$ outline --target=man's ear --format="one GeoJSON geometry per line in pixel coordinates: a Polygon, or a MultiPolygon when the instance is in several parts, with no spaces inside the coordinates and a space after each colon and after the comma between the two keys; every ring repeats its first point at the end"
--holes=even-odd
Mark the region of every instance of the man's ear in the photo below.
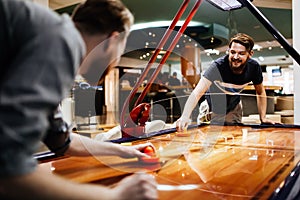
{"type": "Polygon", "coordinates": [[[252,55],[253,57],[254,52],[252,49],[249,53],[251,57],[252,55]]]}
{"type": "Polygon", "coordinates": [[[115,45],[116,45],[118,40],[119,40],[120,33],[116,31],[112,32],[109,36],[107,40],[106,48],[105,51],[111,51],[114,46],[115,45]]]}

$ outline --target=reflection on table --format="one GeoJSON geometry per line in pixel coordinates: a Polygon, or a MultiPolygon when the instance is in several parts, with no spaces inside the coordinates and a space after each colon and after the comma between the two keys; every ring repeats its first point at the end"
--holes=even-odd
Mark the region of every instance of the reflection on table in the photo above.
{"type": "Polygon", "coordinates": [[[152,142],[156,148],[160,159],[160,163],[152,164],[145,164],[141,163],[136,159],[125,159],[108,156],[104,157],[89,157],[85,158],[71,157],[46,163],[40,164],[43,168],[50,170],[54,173],[63,177],[82,183],[89,182],[100,184],[110,185],[115,183],[125,176],[138,171],[143,170],[154,175],[158,183],[159,199],[267,199],[280,186],[284,185],[284,181],[300,159],[299,155],[300,149],[298,136],[299,130],[295,128],[261,128],[246,126],[210,126],[208,125],[188,130],[186,137],[178,137],[175,132],[150,138],[140,141],[133,142],[133,144],[145,142],[152,142]]]}

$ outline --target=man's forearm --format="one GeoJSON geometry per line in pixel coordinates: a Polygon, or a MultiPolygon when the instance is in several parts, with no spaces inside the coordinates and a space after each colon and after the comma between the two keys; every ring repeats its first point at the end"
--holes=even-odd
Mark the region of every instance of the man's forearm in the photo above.
{"type": "Polygon", "coordinates": [[[69,181],[52,174],[51,172],[44,169],[38,167],[36,171],[26,175],[10,178],[4,179],[0,179],[0,195],[8,199],[37,199],[50,200],[54,199],[58,200],[63,199],[114,199],[114,195],[111,189],[100,186],[97,186],[89,184],[80,184],[69,181]]]}
{"type": "Polygon", "coordinates": [[[191,94],[188,99],[186,103],[183,111],[182,116],[183,117],[189,118],[193,110],[197,104],[199,100],[204,94],[208,89],[210,87],[211,83],[209,80],[204,77],[202,77],[196,87],[191,94]]]}
{"type": "Polygon", "coordinates": [[[189,118],[198,101],[198,100],[195,94],[194,93],[196,92],[192,92],[192,93],[189,97],[185,105],[182,115],[182,117],[187,118],[189,118]]]}
{"type": "Polygon", "coordinates": [[[260,118],[261,122],[262,121],[266,118],[267,102],[267,98],[265,94],[261,94],[263,95],[258,95],[257,98],[257,105],[258,111],[260,118]]]}
{"type": "Polygon", "coordinates": [[[76,156],[86,156],[95,155],[99,156],[110,155],[121,155],[122,147],[119,145],[111,143],[97,141],[90,138],[73,133],[71,135],[71,141],[69,149],[66,152],[67,155],[76,156]]]}

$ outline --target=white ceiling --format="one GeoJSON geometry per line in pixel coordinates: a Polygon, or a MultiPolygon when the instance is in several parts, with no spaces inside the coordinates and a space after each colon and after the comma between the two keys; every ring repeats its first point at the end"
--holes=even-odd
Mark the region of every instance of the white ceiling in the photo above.
{"type": "MultiPolygon", "coordinates": [[[[288,9],[292,9],[292,0],[254,0],[253,3],[254,5],[258,7],[273,8],[288,9]]],[[[76,4],[82,2],[84,2],[84,0],[49,0],[49,7],[54,10],[62,8],[76,4]]]]}
{"type": "MultiPolygon", "coordinates": [[[[176,9],[182,0],[176,0],[160,1],[152,0],[151,3],[148,1],[144,0],[122,0],[135,14],[136,22],[147,22],[147,20],[152,21],[158,18],[167,18],[171,20],[170,16],[172,15],[171,6],[176,9]],[[159,6],[157,5],[163,5],[160,7],[170,7],[170,13],[160,13],[154,8],[159,6]],[[155,15],[152,13],[156,12],[155,15]],[[172,2],[172,4],[169,3],[172,2]]],[[[252,0],[254,5],[259,8],[270,8],[274,9],[276,17],[276,12],[282,9],[287,10],[292,10],[292,0],[252,0]]],[[[286,57],[286,53],[278,56],[268,56],[264,61],[260,61],[261,64],[271,65],[276,64],[280,64],[284,65],[293,63],[291,57],[286,57]]],[[[258,38],[254,38],[257,44],[266,49],[270,47],[279,48],[280,44],[269,34],[263,29],[263,34],[267,35],[268,39],[258,38]]],[[[49,0],[49,5],[51,9],[55,10],[67,7],[84,1],[82,0],[49,0]]],[[[239,30],[244,31],[244,26],[252,26],[252,27],[252,31],[260,31],[258,30],[253,30],[256,28],[249,24],[256,24],[249,21],[249,18],[248,21],[246,20],[242,23],[238,22],[239,30]]],[[[238,11],[236,16],[237,20],[241,20],[239,19],[246,16],[242,16],[244,12],[238,11]]],[[[287,26],[282,22],[278,22],[279,20],[273,21],[278,26],[287,26]]],[[[203,19],[203,16],[199,17],[203,13],[203,10],[200,10],[199,14],[194,17],[195,18],[203,19]]],[[[226,46],[216,48],[221,52],[223,52],[228,48],[226,46]]],[[[215,19],[225,17],[221,16],[220,12],[216,11],[215,13],[218,13],[215,19]]],[[[272,17],[273,10],[265,13],[272,17]]],[[[288,42],[292,45],[292,39],[288,37],[288,42]]],[[[277,28],[280,30],[286,30],[287,28],[285,27],[281,29],[277,28]]],[[[264,49],[264,53],[271,53],[264,49]]],[[[48,1],[48,0],[35,0],[38,1],[48,1]]],[[[258,55],[262,52],[257,52],[256,55],[258,55]]],[[[246,17],[248,17],[247,13],[246,17]]]]}

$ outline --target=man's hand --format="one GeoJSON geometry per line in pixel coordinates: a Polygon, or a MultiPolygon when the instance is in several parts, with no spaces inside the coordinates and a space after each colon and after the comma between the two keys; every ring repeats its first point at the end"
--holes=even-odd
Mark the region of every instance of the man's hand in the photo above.
{"type": "Polygon", "coordinates": [[[125,178],[119,182],[115,188],[113,188],[114,192],[113,192],[119,200],[125,199],[140,200],[146,200],[150,199],[153,200],[158,198],[157,188],[157,184],[154,177],[151,175],[144,173],[137,173],[133,175],[125,178]]]}
{"type": "Polygon", "coordinates": [[[177,131],[182,131],[186,130],[188,126],[191,122],[192,121],[188,118],[182,116],[182,117],[179,118],[176,122],[176,127],[177,131]]]}
{"type": "Polygon", "coordinates": [[[274,124],[276,123],[272,120],[267,118],[262,118],[261,120],[261,124],[274,124]]]}
{"type": "Polygon", "coordinates": [[[142,152],[146,147],[151,146],[155,154],[156,150],[152,143],[143,143],[145,144],[141,144],[130,146],[123,146],[121,154],[118,156],[125,158],[130,158],[139,157],[137,158],[146,157],[151,157],[145,153],[142,153],[142,152]]]}

